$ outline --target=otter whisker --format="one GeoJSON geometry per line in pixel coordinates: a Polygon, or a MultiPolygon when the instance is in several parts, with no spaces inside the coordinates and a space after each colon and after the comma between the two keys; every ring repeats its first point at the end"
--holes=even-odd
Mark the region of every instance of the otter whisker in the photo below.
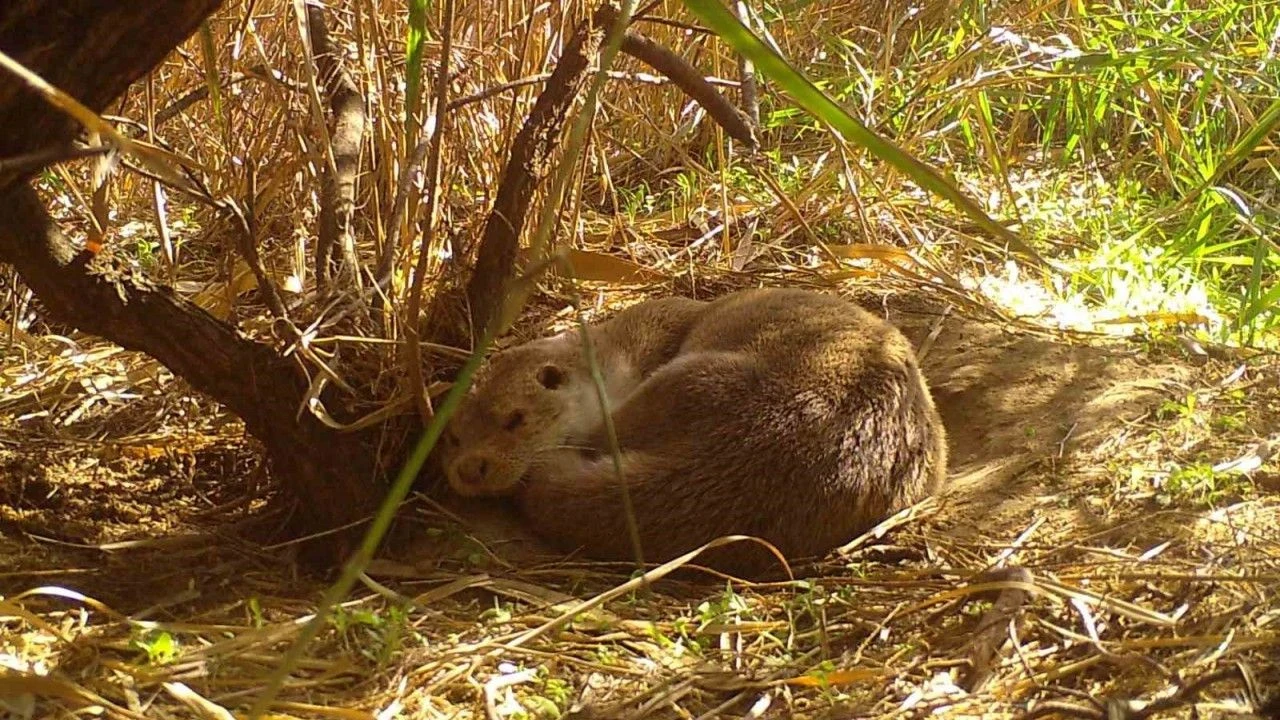
{"type": "Polygon", "coordinates": [[[553,450],[567,450],[590,451],[595,451],[599,449],[595,447],[587,445],[565,444],[560,444],[550,449],[553,450]]]}

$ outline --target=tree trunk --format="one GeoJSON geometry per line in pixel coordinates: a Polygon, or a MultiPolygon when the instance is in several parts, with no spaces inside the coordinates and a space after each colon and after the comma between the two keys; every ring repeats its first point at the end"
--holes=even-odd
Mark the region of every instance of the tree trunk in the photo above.
{"type": "Polygon", "coordinates": [[[590,19],[580,24],[567,44],[546,85],[512,144],[512,149],[479,245],[474,268],[466,289],[474,331],[478,337],[493,319],[502,301],[505,285],[513,275],[519,248],[519,240],[534,191],[549,172],[552,155],[559,144],[560,135],[570,107],[587,83],[591,60],[596,57],[606,33],[618,11],[609,1],[599,7],[590,19]]]}
{"type": "MultiPolygon", "coordinates": [[[[296,361],[285,359],[269,345],[253,341],[165,287],[159,287],[107,256],[76,250],[48,215],[36,192],[20,176],[0,169],[0,261],[11,263],[52,316],[130,349],[145,352],[243,419],[249,432],[262,441],[287,493],[299,502],[292,529],[313,532],[344,526],[371,510],[376,499],[373,454],[360,436],[334,432],[306,413],[296,417],[308,384],[296,361]]],[[[0,50],[93,110],[100,113],[134,81],[146,74],[218,7],[220,0],[154,0],[150,2],[100,2],[96,0],[13,0],[0,4],[0,50]]],[[[0,73],[0,160],[68,146],[80,128],[5,69],[0,73]]],[[[334,560],[346,543],[330,540],[307,548],[312,559],[334,560]]]]}
{"type": "MultiPolygon", "coordinates": [[[[0,5],[0,50],[89,108],[100,111],[121,95],[131,83],[146,74],[221,4],[221,0],[154,0],[150,2],[103,3],[96,0],[8,0],[0,5]]],[[[64,113],[54,109],[6,69],[0,71],[0,157],[9,157],[66,143],[80,131],[76,123],[64,113]]],[[[0,190],[13,179],[0,177],[0,190]]]]}

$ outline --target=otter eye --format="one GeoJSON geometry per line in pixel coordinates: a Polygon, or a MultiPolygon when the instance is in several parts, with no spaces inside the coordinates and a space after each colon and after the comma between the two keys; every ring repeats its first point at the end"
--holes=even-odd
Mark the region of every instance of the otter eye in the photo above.
{"type": "Polygon", "coordinates": [[[508,431],[513,431],[522,425],[524,421],[524,413],[518,410],[511,413],[506,420],[504,424],[504,429],[508,431]]]}
{"type": "Polygon", "coordinates": [[[565,381],[565,375],[562,369],[554,365],[544,365],[538,371],[537,380],[544,388],[553,390],[559,387],[565,381]]]}

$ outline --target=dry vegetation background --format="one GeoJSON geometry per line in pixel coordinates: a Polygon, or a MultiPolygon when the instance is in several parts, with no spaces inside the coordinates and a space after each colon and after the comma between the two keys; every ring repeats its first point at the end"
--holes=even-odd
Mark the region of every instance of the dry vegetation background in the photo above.
{"type": "MultiPolygon", "coordinates": [[[[748,154],[678,90],[630,57],[619,56],[554,234],[573,259],[590,317],[648,295],[677,292],[702,296],[757,283],[813,286],[855,294],[900,323],[920,348],[958,448],[955,495],[851,547],[798,583],[754,586],[677,582],[620,592],[627,570],[564,561],[514,565],[427,497],[415,498],[402,525],[436,544],[429,557],[393,545],[311,648],[272,709],[279,717],[773,717],[1104,716],[1109,697],[1124,715],[1262,716],[1275,711],[1280,535],[1275,458],[1280,376],[1268,350],[1276,345],[1276,195],[1280,11],[1265,3],[817,3],[755,6],[780,50],[863,122],[939,169],[1058,264],[1050,274],[991,249],[971,223],[862,150],[840,143],[765,82],[761,95],[761,152],[748,154]],[[989,569],[1014,570],[992,585],[989,569]]],[[[224,717],[247,708],[325,586],[289,563],[288,544],[260,533],[271,478],[238,422],[152,361],[51,322],[9,274],[5,360],[0,390],[0,667],[0,717],[224,717]]],[[[403,341],[415,267],[424,268],[423,373],[436,399],[470,347],[460,288],[515,137],[570,31],[595,6],[525,2],[459,3],[453,22],[449,116],[441,145],[438,223],[427,229],[421,160],[405,165],[427,133],[405,119],[407,7],[398,1],[342,0],[325,11],[367,113],[351,232],[360,265],[372,273],[388,251],[394,274],[381,310],[347,313],[355,281],[317,291],[314,256],[329,131],[294,3],[245,0],[229,3],[122,102],[113,119],[198,164],[209,191],[253,208],[263,262],[307,342],[308,362],[327,362],[349,401],[341,422],[320,405],[300,409],[352,427],[386,425],[380,452],[397,464],[419,416],[403,341]]],[[[38,183],[67,232],[104,246],[252,336],[272,338],[272,320],[225,216],[130,171],[105,174],[93,159],[49,169],[38,183]]],[[[666,0],[635,26],[706,73],[737,104],[738,59],[678,3],[666,0]]],[[[568,322],[571,286],[548,276],[514,334],[524,338],[568,322]]],[[[422,77],[428,98],[440,65],[440,5],[431,3],[422,77]]]]}

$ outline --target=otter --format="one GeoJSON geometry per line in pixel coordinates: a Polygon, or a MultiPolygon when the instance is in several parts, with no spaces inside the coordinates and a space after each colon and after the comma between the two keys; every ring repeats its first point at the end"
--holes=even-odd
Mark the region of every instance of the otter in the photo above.
{"type": "MultiPolygon", "coordinates": [[[[820,292],[796,289],[750,289],[706,301],[675,297],[641,302],[587,328],[604,381],[620,457],[646,560],[666,561],[724,534],[754,535],[771,543],[789,560],[824,555],[894,513],[939,490],[947,473],[946,433],[909,341],[898,329],[850,301],[820,292]]],[[[533,533],[554,547],[599,560],[628,560],[634,557],[609,438],[579,331],[574,329],[493,354],[447,426],[439,453],[449,486],[461,496],[511,496],[533,533]]],[[[757,543],[739,542],[709,550],[694,562],[737,576],[760,576],[779,563],[757,543]]]]}

